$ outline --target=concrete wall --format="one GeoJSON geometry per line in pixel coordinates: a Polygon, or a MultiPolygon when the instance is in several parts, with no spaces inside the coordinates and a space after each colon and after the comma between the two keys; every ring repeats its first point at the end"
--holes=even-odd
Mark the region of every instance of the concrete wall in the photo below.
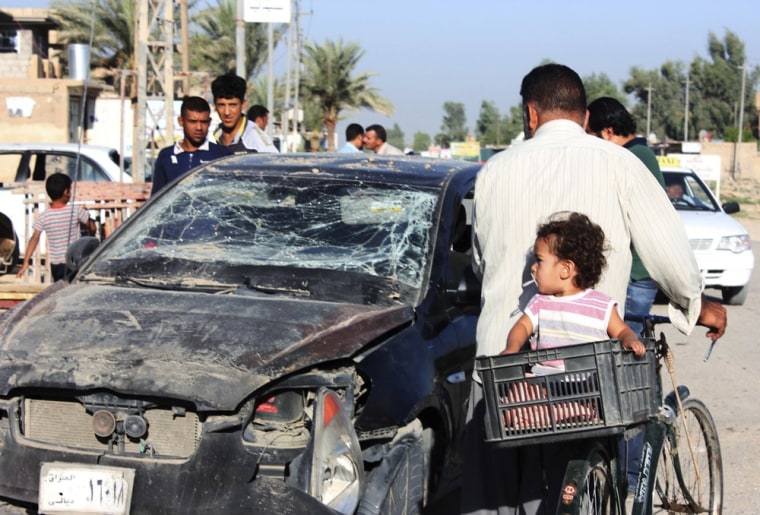
{"type": "Polygon", "coordinates": [[[736,154],[736,179],[747,179],[760,180],[760,155],[757,142],[749,142],[738,145],[734,143],[722,142],[702,142],[701,154],[713,154],[721,156],[722,172],[723,179],[731,178],[732,167],[734,163],[734,157],[736,154]]]}
{"type": "MultiPolygon", "coordinates": [[[[84,83],[80,81],[56,79],[2,79],[0,83],[0,142],[75,142],[76,127],[80,124],[76,113],[71,113],[71,102],[78,97],[81,104],[81,97],[84,92],[84,83]]],[[[102,84],[87,83],[87,96],[91,102],[102,92],[102,84]]],[[[85,134],[84,143],[88,143],[89,134],[85,134]]]]}

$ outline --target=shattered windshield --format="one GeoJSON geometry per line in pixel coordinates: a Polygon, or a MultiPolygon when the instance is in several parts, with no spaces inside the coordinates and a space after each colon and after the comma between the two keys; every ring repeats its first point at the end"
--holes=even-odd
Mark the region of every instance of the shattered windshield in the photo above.
{"type": "Polygon", "coordinates": [[[261,284],[256,275],[283,276],[282,269],[287,268],[289,283],[284,288],[296,291],[306,278],[312,281],[318,276],[336,278],[336,272],[362,275],[396,285],[399,291],[419,290],[422,286],[431,245],[431,232],[439,191],[417,186],[340,179],[312,175],[271,175],[256,173],[215,172],[192,175],[139,213],[129,226],[125,227],[80,277],[114,278],[127,277],[134,284],[160,281],[169,285],[191,278],[198,283],[261,284]]]}

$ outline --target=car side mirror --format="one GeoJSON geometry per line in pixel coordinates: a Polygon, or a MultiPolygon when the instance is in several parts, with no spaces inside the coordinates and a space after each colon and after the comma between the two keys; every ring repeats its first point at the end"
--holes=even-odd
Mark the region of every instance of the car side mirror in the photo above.
{"type": "Polygon", "coordinates": [[[99,245],[100,241],[96,237],[86,236],[78,239],[68,247],[66,254],[66,261],[67,267],[70,271],[73,277],[79,270],[81,266],[95,250],[99,245]]]}
{"type": "Polygon", "coordinates": [[[740,211],[740,206],[737,201],[733,201],[722,204],[722,207],[723,211],[727,214],[732,214],[740,211]]]}

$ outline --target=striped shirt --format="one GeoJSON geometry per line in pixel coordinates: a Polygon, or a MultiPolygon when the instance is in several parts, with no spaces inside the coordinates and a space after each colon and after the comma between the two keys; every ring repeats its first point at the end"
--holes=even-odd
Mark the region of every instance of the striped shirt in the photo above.
{"type": "Polygon", "coordinates": [[[650,172],[633,153],[622,147],[586,134],[580,125],[571,121],[559,119],[542,124],[532,138],[492,157],[478,174],[475,190],[473,256],[475,269],[482,277],[481,313],[477,330],[477,355],[496,355],[503,349],[509,332],[530,299],[537,291],[531,282],[530,269],[536,228],[553,213],[560,211],[582,212],[602,227],[610,247],[607,257],[608,266],[596,288],[618,301],[618,309],[622,316],[631,266],[630,248],[633,243],[649,273],[671,300],[670,315],[675,327],[684,332],[690,332],[697,320],[701,306],[702,279],[682,223],[663,190],[650,172]]]}
{"type": "MultiPolygon", "coordinates": [[[[616,304],[615,300],[603,293],[591,288],[576,294],[558,297],[551,295],[536,294],[529,302],[524,312],[533,325],[535,337],[531,342],[532,349],[548,349],[582,343],[609,339],[608,328],[612,310],[616,304]]],[[[563,365],[562,360],[553,360],[541,363],[546,366],[559,367],[563,365]]]]}
{"type": "Polygon", "coordinates": [[[88,222],[90,218],[89,214],[84,208],[70,204],[59,207],[49,207],[36,218],[33,223],[33,229],[41,232],[45,232],[50,252],[49,259],[51,264],[62,264],[66,262],[65,254],[70,244],[80,237],[80,231],[79,224],[88,222]]]}

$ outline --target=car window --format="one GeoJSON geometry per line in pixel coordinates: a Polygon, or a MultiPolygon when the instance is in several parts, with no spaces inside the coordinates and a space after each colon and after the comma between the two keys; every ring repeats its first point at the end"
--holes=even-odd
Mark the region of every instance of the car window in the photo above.
{"type": "Polygon", "coordinates": [[[694,174],[689,174],[670,172],[663,172],[666,186],[665,187],[668,196],[674,206],[678,210],[701,210],[718,211],[720,207],[707,186],[694,174]]]}
{"type": "Polygon", "coordinates": [[[80,156],[78,160],[76,155],[50,152],[49,153],[39,154],[36,157],[34,177],[37,180],[43,180],[54,173],[63,173],[79,181],[109,182],[108,178],[90,159],[85,156],[80,156]],[[79,169],[79,174],[75,173],[78,165],[79,169]]]}
{"type": "MultiPolygon", "coordinates": [[[[23,153],[14,153],[0,154],[0,182],[6,183],[18,181],[17,172],[19,171],[19,167],[22,162],[23,153]]],[[[29,176],[28,165],[24,163],[26,169],[21,178],[25,178],[29,176]]]]}

